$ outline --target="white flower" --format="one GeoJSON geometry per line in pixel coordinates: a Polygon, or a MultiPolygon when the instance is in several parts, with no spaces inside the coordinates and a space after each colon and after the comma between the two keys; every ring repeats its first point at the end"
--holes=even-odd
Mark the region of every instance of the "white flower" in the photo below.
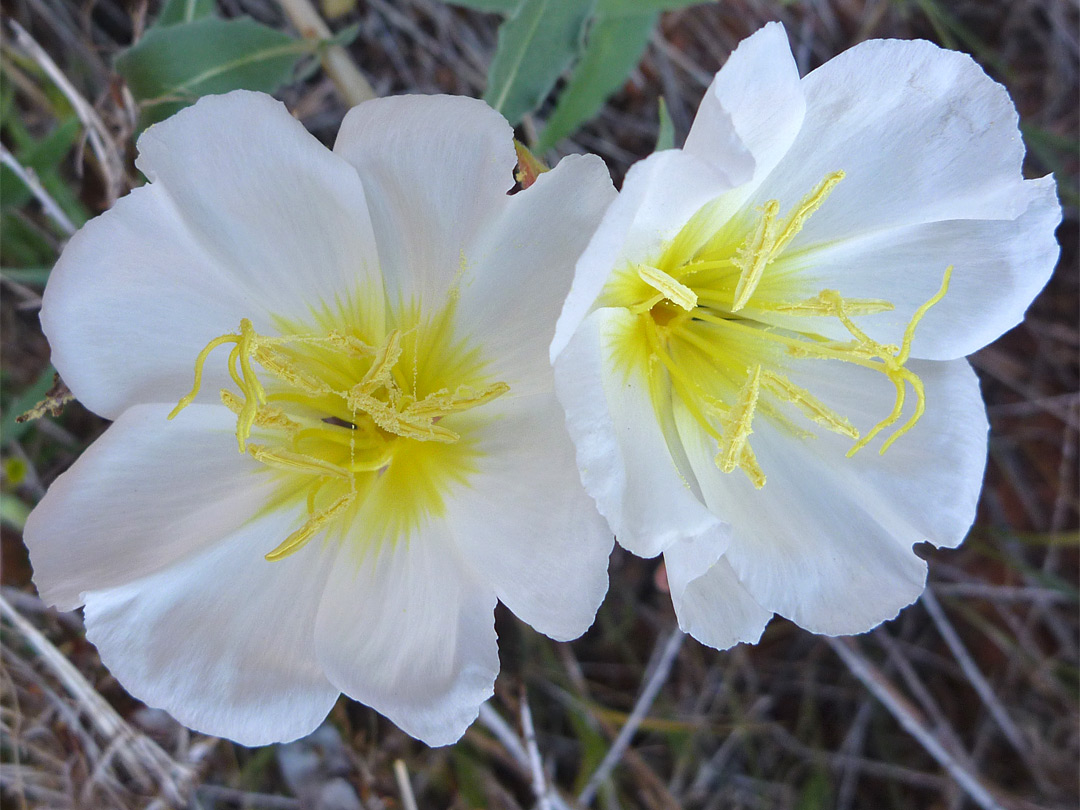
{"type": "Polygon", "coordinates": [[[497,598],[530,625],[556,639],[574,638],[589,627],[606,590],[611,534],[581,488],[546,354],[577,258],[615,193],[600,159],[571,156],[525,191],[510,196],[515,156],[510,126],[482,102],[463,98],[414,96],[374,100],[348,112],[333,151],[323,148],[279,103],[265,95],[239,92],[205,99],[141,136],[138,166],[150,180],[76,234],[64,251],[46,289],[41,319],[59,372],[86,407],[116,422],[57,480],[27,522],[25,535],[42,597],[65,610],[84,604],[87,634],[114,675],[134,695],[196,729],[251,745],[294,738],[315,729],[342,692],[380,711],[409,733],[435,746],[458,740],[492,690],[499,663],[493,613],[497,598]],[[202,380],[189,404],[194,369],[202,380]]]}
{"type": "Polygon", "coordinates": [[[869,41],[852,48],[800,80],[782,25],[770,24],[741,44],[709,88],[683,149],[658,153],[636,165],[582,257],[552,345],[557,391],[566,409],[584,483],[626,549],[647,557],[663,552],[673,601],[682,628],[717,649],[757,639],[774,611],[817,633],[865,632],[915,600],[924,588],[927,565],[912,552],[914,542],[952,548],[961,542],[974,517],[985,461],[987,424],[976,377],[964,357],[1017,323],[1052,271],[1058,251],[1053,232],[1061,216],[1052,179],[1024,181],[1020,171],[1024,151],[1013,104],[970,58],[921,41],[869,41]]]}

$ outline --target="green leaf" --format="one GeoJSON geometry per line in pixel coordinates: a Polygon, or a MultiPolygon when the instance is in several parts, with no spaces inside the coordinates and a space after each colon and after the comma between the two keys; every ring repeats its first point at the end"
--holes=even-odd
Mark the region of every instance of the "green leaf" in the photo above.
{"type": "Polygon", "coordinates": [[[657,142],[654,151],[661,151],[674,148],[674,125],[672,120],[668,111],[667,105],[663,97],[660,97],[658,104],[658,115],[659,121],[657,142]]]}
{"type": "Polygon", "coordinates": [[[159,14],[152,27],[165,27],[181,23],[185,23],[204,18],[214,16],[215,10],[214,0],[166,0],[159,14]]]}
{"type": "Polygon", "coordinates": [[[652,12],[659,12],[675,10],[712,1],[710,0],[598,0],[596,12],[598,17],[637,16],[652,12]]]}
{"type": "Polygon", "coordinates": [[[555,109],[549,118],[537,145],[537,152],[544,152],[596,114],[607,98],[624,84],[627,77],[641,59],[658,16],[657,11],[639,15],[608,18],[597,18],[589,30],[587,44],[568,84],[560,95],[555,109]]]}
{"type": "Polygon", "coordinates": [[[449,4],[484,12],[502,13],[508,15],[512,14],[521,4],[521,0],[447,0],[449,4]]]}
{"type": "Polygon", "coordinates": [[[292,78],[297,62],[318,47],[318,43],[296,39],[248,18],[224,19],[208,17],[191,22],[151,28],[141,40],[118,56],[115,65],[117,72],[125,78],[134,96],[142,104],[145,125],[161,120],[201,96],[243,89],[273,92],[292,78]]]}
{"type": "Polygon", "coordinates": [[[525,0],[515,13],[500,26],[496,51],[490,67],[485,100],[508,119],[515,126],[524,115],[539,106],[580,49],[585,25],[594,0],[525,0]]]}

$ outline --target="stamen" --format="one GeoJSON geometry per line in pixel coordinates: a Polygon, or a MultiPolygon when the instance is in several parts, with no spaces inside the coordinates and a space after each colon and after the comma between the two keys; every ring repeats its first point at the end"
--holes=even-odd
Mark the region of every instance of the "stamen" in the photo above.
{"type": "MultiPolygon", "coordinates": [[[[300,429],[300,424],[288,418],[283,411],[270,406],[266,406],[259,409],[256,414],[254,425],[260,427],[283,430],[293,434],[300,429]]],[[[235,394],[223,388],[220,392],[221,402],[235,414],[239,415],[243,409],[244,404],[235,394]]]]}
{"type": "Polygon", "coordinates": [[[278,448],[269,448],[261,445],[249,444],[248,453],[258,461],[268,466],[287,471],[315,475],[329,475],[345,479],[350,477],[349,471],[342,467],[319,458],[278,448]]]}
{"type": "Polygon", "coordinates": [[[282,354],[260,346],[255,353],[255,359],[264,369],[292,387],[303,391],[314,396],[335,393],[331,387],[299,369],[282,354]]]}
{"type": "Polygon", "coordinates": [[[722,437],[719,443],[719,451],[716,457],[716,464],[724,472],[731,472],[738,466],[748,445],[748,439],[752,432],[752,421],[759,397],[762,372],[761,366],[757,364],[751,372],[747,380],[740,389],[735,402],[722,424],[722,437]]]}
{"type": "Polygon", "coordinates": [[[387,340],[377,351],[370,367],[360,382],[354,389],[366,394],[371,394],[385,386],[389,386],[392,378],[392,370],[401,355],[400,340],[401,335],[397,329],[388,334],[387,340]]]}
{"type": "Polygon", "coordinates": [[[846,176],[843,170],[829,173],[810,194],[803,198],[792,212],[788,216],[781,232],[771,250],[771,257],[778,256],[801,230],[810,216],[818,210],[830,195],[837,184],[846,176]]]}
{"type": "Polygon", "coordinates": [[[408,408],[406,412],[419,416],[426,416],[430,415],[439,417],[467,410],[489,402],[506,393],[510,390],[508,385],[500,382],[486,387],[478,392],[463,386],[459,387],[452,395],[444,390],[428,396],[408,408]]]}
{"type": "Polygon", "coordinates": [[[741,271],[735,290],[731,311],[736,312],[744,307],[761,281],[765,268],[773,256],[775,240],[776,221],[779,211],[779,202],[771,199],[762,208],[762,216],[754,233],[747,242],[738,249],[735,262],[741,271]]]}
{"type": "Polygon", "coordinates": [[[376,349],[353,336],[349,335],[343,335],[335,331],[330,331],[326,337],[326,341],[335,346],[344,349],[355,356],[360,357],[367,357],[375,354],[376,349]]]}
{"type": "Polygon", "coordinates": [[[859,432],[848,420],[835,412],[815,397],[807,390],[796,385],[783,376],[770,371],[763,371],[765,387],[776,396],[793,404],[814,422],[823,426],[836,433],[855,439],[859,439],[859,432]]]}
{"type": "Polygon", "coordinates": [[[328,523],[353,504],[357,496],[356,492],[349,492],[341,497],[325,510],[315,515],[310,519],[298,530],[292,533],[278,546],[273,550],[265,555],[266,560],[272,562],[278,561],[298,551],[305,545],[328,523]]]}
{"type": "MultiPolygon", "coordinates": [[[[795,303],[789,303],[758,305],[759,309],[785,314],[804,316],[835,316],[835,304],[830,300],[824,298],[821,292],[818,296],[795,303]]],[[[860,315],[875,314],[895,310],[894,305],[888,301],[877,299],[855,299],[848,298],[842,299],[844,310],[851,315],[860,315]]]]}
{"type": "Polygon", "coordinates": [[[694,291],[660,269],[646,265],[638,266],[638,275],[648,285],[659,292],[665,298],[686,311],[690,311],[697,306],[697,297],[694,291]]]}

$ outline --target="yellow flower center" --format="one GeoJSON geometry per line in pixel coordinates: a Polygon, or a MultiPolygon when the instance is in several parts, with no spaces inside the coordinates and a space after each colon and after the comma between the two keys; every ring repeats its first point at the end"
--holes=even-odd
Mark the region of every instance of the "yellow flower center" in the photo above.
{"type": "Polygon", "coordinates": [[[882,453],[915,425],[925,410],[925,389],[919,377],[906,367],[916,326],[930,308],[946,294],[952,267],[946,268],[940,290],[914,313],[898,346],[874,341],[855,322],[855,317],[893,310],[893,304],[886,300],[845,298],[832,289],[808,298],[798,296],[798,263],[785,251],[813,213],[821,207],[845,174],[839,170],[828,176],[782,218],[778,200],[727,218],[724,197],[704,206],[650,263],[620,267],[602,292],[598,305],[625,308],[637,316],[614,337],[614,359],[625,370],[644,369],[658,413],[675,397],[717,445],[716,465],[726,473],[740,467],[758,489],[767,481],[749,442],[755,418],[762,413],[803,439],[814,436],[785,416],[780,404],[787,403],[813,423],[854,440],[849,457],[901,419],[909,385],[917,400],[913,413],[881,446],[882,453]],[[894,409],[864,433],[781,372],[796,359],[838,360],[881,373],[896,387],[894,409]],[[813,319],[836,318],[851,337],[846,341],[830,340],[815,331],[813,319]],[[798,324],[795,328],[771,324],[769,319],[798,324]],[[807,319],[805,329],[796,319],[807,319]]]}
{"type": "Polygon", "coordinates": [[[504,382],[488,382],[478,349],[453,336],[454,299],[433,318],[423,319],[418,306],[374,308],[353,303],[316,312],[311,325],[279,321],[277,336],[257,334],[248,318],[241,321],[238,333],[222,335],[209,342],[196,358],[194,387],[169,415],[170,420],[194,400],[200,390],[204,364],[219,346],[231,345],[227,368],[239,392],[222,389],[221,402],[236,414],[237,446],[280,477],[277,495],[268,508],[303,499],[306,504],[306,521],[265,557],[274,562],[298,550],[322,531],[337,527],[342,536],[353,522],[363,525],[365,537],[377,543],[405,538],[426,517],[441,514],[449,485],[464,483],[480,454],[475,435],[482,418],[471,412],[510,390],[504,382]]]}

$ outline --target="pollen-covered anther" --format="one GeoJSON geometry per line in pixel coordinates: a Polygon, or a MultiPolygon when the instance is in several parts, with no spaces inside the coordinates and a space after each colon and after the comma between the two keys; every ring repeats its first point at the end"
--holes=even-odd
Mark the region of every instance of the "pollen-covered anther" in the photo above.
{"type": "Polygon", "coordinates": [[[664,271],[647,265],[643,265],[637,268],[640,279],[657,291],[663,297],[659,300],[667,299],[687,312],[692,310],[697,306],[698,298],[694,291],[664,271]]]}
{"type": "MultiPolygon", "coordinates": [[[[765,304],[758,308],[777,313],[801,316],[834,316],[836,312],[836,304],[834,300],[826,296],[830,291],[824,291],[815,297],[792,303],[765,304]]],[[[879,299],[859,299],[847,298],[842,300],[843,309],[849,315],[854,315],[858,316],[892,311],[896,308],[891,302],[879,299]]]]}
{"type": "Polygon", "coordinates": [[[846,417],[841,416],[827,406],[805,389],[796,385],[782,375],[769,371],[762,371],[763,385],[774,396],[792,404],[814,422],[836,433],[855,439],[859,439],[859,432],[846,417]]]}
{"type": "Polygon", "coordinates": [[[353,505],[359,495],[354,491],[350,491],[339,498],[326,509],[315,514],[299,529],[290,534],[280,545],[265,555],[265,559],[272,562],[280,560],[298,551],[335,518],[353,505]]]}
{"type": "Polygon", "coordinates": [[[321,476],[328,475],[344,479],[351,478],[350,470],[317,457],[280,448],[272,448],[251,443],[247,445],[248,453],[258,461],[268,466],[286,471],[321,476]]]}
{"type": "Polygon", "coordinates": [[[762,280],[766,267],[776,259],[801,230],[810,216],[820,208],[835,187],[846,176],[842,170],[827,175],[822,182],[793,208],[782,223],[777,222],[780,206],[777,200],[769,200],[761,208],[762,214],[755,229],[748,239],[737,249],[734,263],[741,270],[736,286],[731,311],[736,312],[745,307],[762,280]]]}
{"type": "MultiPolygon", "coordinates": [[[[743,457],[754,458],[748,444],[749,437],[752,433],[752,423],[760,392],[762,375],[762,369],[759,364],[751,372],[746,381],[740,389],[736,400],[721,423],[722,432],[715,464],[724,472],[731,472],[742,465],[743,457]]],[[[752,470],[756,467],[756,459],[749,468],[743,467],[757,488],[761,488],[766,480],[758,468],[756,475],[752,470]]]]}

